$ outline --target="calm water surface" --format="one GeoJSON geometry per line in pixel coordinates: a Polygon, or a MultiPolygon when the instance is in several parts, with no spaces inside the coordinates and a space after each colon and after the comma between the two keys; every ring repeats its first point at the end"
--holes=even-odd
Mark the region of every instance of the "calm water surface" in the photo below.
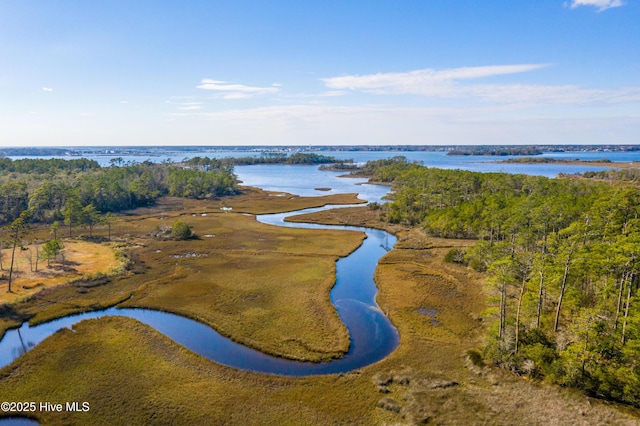
{"type": "Polygon", "coordinates": [[[285,192],[302,196],[318,196],[345,193],[358,193],[360,198],[370,202],[379,201],[390,190],[388,186],[366,184],[367,178],[340,178],[345,173],[319,170],[318,166],[276,165],[252,165],[250,166],[235,166],[235,172],[244,185],[258,187],[270,191],[285,192]],[[329,189],[329,191],[316,189],[318,188],[329,189]]]}
{"type": "MultiPolygon", "coordinates": [[[[319,151],[315,153],[342,159],[351,159],[359,164],[372,160],[384,159],[396,156],[404,156],[410,161],[418,161],[429,167],[434,167],[448,169],[458,169],[483,172],[496,172],[519,173],[554,177],[560,173],[581,173],[587,171],[595,171],[607,169],[602,167],[588,166],[578,166],[551,164],[498,164],[497,161],[519,157],[515,156],[449,156],[444,152],[425,152],[411,151],[403,152],[381,151],[319,151]]],[[[155,156],[143,155],[138,156],[96,155],[88,155],[84,158],[92,159],[105,166],[109,165],[111,158],[120,157],[126,162],[130,161],[141,162],[147,160],[154,162],[161,162],[165,160],[177,161],[198,156],[205,156],[218,158],[241,157],[259,157],[261,152],[236,151],[223,151],[185,152],[160,154],[155,156]]],[[[578,159],[587,160],[608,159],[614,161],[640,161],[640,152],[586,152],[555,153],[551,152],[543,153],[542,156],[561,159],[578,159]]],[[[66,156],[29,157],[30,158],[79,158],[66,156]]],[[[304,166],[287,166],[304,170],[304,166]]],[[[24,157],[10,156],[9,158],[15,159],[24,157]]],[[[239,175],[242,180],[247,176],[239,175]]],[[[268,167],[281,167],[273,165],[268,167]]],[[[252,167],[262,167],[257,165],[252,167]]]]}
{"type": "Polygon", "coordinates": [[[37,425],[41,424],[38,421],[26,418],[15,417],[11,417],[9,418],[0,418],[0,423],[1,425],[10,426],[28,426],[37,425]]]}

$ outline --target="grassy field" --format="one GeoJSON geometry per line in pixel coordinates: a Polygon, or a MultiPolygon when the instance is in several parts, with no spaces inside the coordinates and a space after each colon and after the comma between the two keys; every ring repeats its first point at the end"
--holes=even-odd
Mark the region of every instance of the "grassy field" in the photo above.
{"type": "Polygon", "coordinates": [[[12,293],[7,293],[8,281],[8,270],[11,257],[11,249],[2,250],[4,270],[0,271],[3,278],[0,282],[0,304],[12,303],[17,300],[24,299],[42,290],[60,285],[89,275],[114,273],[123,266],[122,261],[117,258],[116,253],[112,246],[87,241],[73,240],[67,240],[64,246],[64,264],[59,261],[48,265],[46,260],[40,259],[38,263],[38,270],[35,272],[35,252],[42,249],[32,244],[17,250],[15,257],[12,287],[12,293]]]}
{"type": "MultiPolygon", "coordinates": [[[[272,424],[276,425],[357,424],[564,424],[569,425],[616,424],[638,424],[638,412],[588,398],[577,392],[527,381],[468,357],[467,353],[480,345],[484,336],[486,301],[483,277],[461,266],[443,263],[443,256],[450,247],[470,245],[470,241],[432,239],[417,230],[394,228],[399,243],[381,261],[377,270],[378,303],[400,331],[401,345],[389,358],[352,373],[298,379],[239,371],[216,364],[190,352],[145,325],[126,318],[108,318],[81,322],[74,331],[62,330],[0,372],[0,401],[88,401],[92,410],[87,413],[37,413],[35,417],[48,424],[272,424]]],[[[321,300],[328,295],[327,277],[333,269],[325,268],[325,277],[315,277],[310,264],[324,260],[330,263],[359,244],[362,235],[347,233],[315,239],[296,231],[256,224],[249,215],[221,214],[209,217],[216,207],[193,204],[182,217],[208,245],[208,256],[167,257],[203,251],[178,243],[136,237],[131,239],[133,264],[130,275],[91,289],[89,293],[73,294],[70,287],[61,287],[34,301],[13,307],[15,315],[34,315],[35,319],[62,312],[72,306],[100,305],[133,294],[129,304],[165,307],[175,299],[172,309],[226,324],[225,317],[244,323],[232,331],[257,344],[267,337],[252,318],[263,313],[241,311],[247,302],[291,318],[290,305],[314,296],[321,300]],[[285,275],[299,267],[310,272],[292,276],[289,285],[278,280],[265,280],[253,285],[239,276],[259,277],[264,267],[278,269],[285,275]],[[295,282],[317,281],[302,294],[295,282]],[[231,284],[237,272],[223,270],[238,268],[237,287],[231,284]],[[274,298],[266,304],[264,292],[271,292],[274,298]],[[299,259],[300,265],[287,264],[299,259]],[[208,279],[191,278],[200,275],[208,279]]],[[[166,205],[122,220],[119,233],[142,236],[160,222],[175,218],[166,205]]],[[[315,216],[317,220],[363,224],[377,223],[377,211],[361,209],[315,216]]],[[[287,329],[297,337],[325,339],[329,336],[304,323],[287,329]]],[[[259,209],[269,209],[269,197],[258,200],[259,209]]],[[[267,322],[267,330],[283,326],[267,322]]]]}
{"type": "Polygon", "coordinates": [[[211,325],[222,334],[244,344],[268,353],[289,358],[316,361],[339,357],[348,350],[349,341],[347,331],[329,300],[329,293],[335,282],[335,262],[339,257],[347,255],[361,244],[364,234],[352,232],[285,229],[256,222],[255,217],[235,213],[188,216],[184,219],[200,238],[196,240],[151,242],[137,252],[148,268],[150,279],[134,293],[134,297],[123,305],[158,309],[181,314],[211,325]]]}
{"type": "MultiPolygon", "coordinates": [[[[32,323],[43,322],[63,315],[106,307],[126,300],[125,306],[145,307],[169,311],[199,320],[236,341],[274,355],[295,359],[318,361],[339,357],[349,349],[348,335],[329,299],[329,292],[335,281],[335,261],[358,247],[364,237],[363,233],[353,232],[289,229],[257,223],[252,213],[283,210],[283,196],[252,190],[244,195],[219,201],[198,202],[173,198],[164,199],[152,209],[141,209],[121,218],[114,230],[114,239],[129,248],[130,271],[99,286],[73,285],[42,291],[29,300],[4,307],[0,332],[27,319],[32,323]],[[197,237],[186,241],[159,240],[151,235],[159,228],[168,228],[178,219],[190,225],[197,237]],[[230,202],[239,208],[227,213],[221,212],[220,207],[230,202]],[[250,198],[256,199],[254,208],[250,208],[250,198]]],[[[314,198],[289,197],[288,208],[295,209],[334,203],[360,202],[352,194],[314,198]]]]}

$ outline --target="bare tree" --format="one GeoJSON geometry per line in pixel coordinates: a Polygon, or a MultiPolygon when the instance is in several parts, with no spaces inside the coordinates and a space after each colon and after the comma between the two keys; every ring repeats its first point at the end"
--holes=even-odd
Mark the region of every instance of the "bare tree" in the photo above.
{"type": "Polygon", "coordinates": [[[107,212],[103,217],[103,222],[107,225],[108,229],[108,240],[111,241],[111,235],[112,225],[114,225],[116,221],[116,216],[111,213],[112,212],[107,212]]]}
{"type": "Polygon", "coordinates": [[[35,272],[38,272],[38,263],[40,255],[39,250],[40,240],[36,240],[34,243],[35,253],[35,272]]]}
{"type": "Polygon", "coordinates": [[[12,250],[10,267],[9,272],[8,288],[7,292],[12,293],[11,287],[13,276],[15,256],[15,251],[18,246],[22,247],[23,238],[27,231],[27,222],[30,216],[29,212],[25,210],[21,213],[19,217],[13,221],[9,227],[10,234],[11,238],[12,250]]]}

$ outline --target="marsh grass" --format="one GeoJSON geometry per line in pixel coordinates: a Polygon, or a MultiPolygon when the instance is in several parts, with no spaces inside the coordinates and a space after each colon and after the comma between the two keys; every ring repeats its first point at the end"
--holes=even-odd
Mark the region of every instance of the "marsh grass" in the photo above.
{"type": "MultiPolygon", "coordinates": [[[[109,245],[77,240],[64,241],[65,263],[55,262],[48,266],[46,260],[40,259],[38,263],[38,271],[32,271],[35,266],[35,245],[28,245],[16,258],[16,270],[12,293],[6,293],[6,282],[0,281],[0,304],[7,303],[12,303],[18,300],[27,298],[43,289],[57,286],[73,280],[83,279],[83,277],[98,274],[108,274],[119,269],[123,263],[117,258],[115,251],[109,245]]],[[[3,251],[6,259],[10,250],[6,249],[3,251]]]]}
{"type": "Polygon", "coordinates": [[[280,424],[284,425],[317,424],[371,424],[371,417],[362,415],[370,401],[365,398],[352,400],[348,406],[339,404],[339,398],[351,392],[366,394],[366,386],[358,382],[357,376],[333,376],[302,380],[237,371],[211,362],[180,347],[152,329],[134,320],[116,316],[79,323],[73,331],[64,330],[49,338],[17,363],[0,371],[0,397],[4,400],[20,400],[26,393],[33,399],[47,401],[88,401],[91,405],[90,413],[38,413],[38,418],[50,424],[79,424],[102,425],[131,424],[280,424]],[[338,393],[333,395],[322,391],[330,388],[338,393]]]}
{"type": "Polygon", "coordinates": [[[26,318],[35,324],[69,314],[104,308],[125,301],[127,306],[150,307],[180,314],[202,321],[234,340],[276,356],[309,361],[321,361],[342,356],[349,348],[348,334],[329,299],[329,292],[335,281],[335,260],[347,255],[361,244],[365,234],[353,232],[289,229],[257,223],[253,215],[239,212],[266,212],[317,206],[329,203],[358,202],[354,195],[310,198],[288,197],[288,201],[262,191],[248,190],[247,194],[218,201],[197,202],[173,198],[163,199],[152,209],[141,209],[121,218],[113,229],[114,239],[128,241],[115,244],[128,272],[106,281],[95,269],[66,278],[77,282],[41,290],[11,307],[17,313],[11,317],[2,315],[0,332],[17,325],[26,318]],[[151,231],[163,225],[173,223],[178,217],[193,228],[197,235],[209,235],[213,237],[181,241],[158,241],[151,238],[151,231]],[[231,204],[239,206],[233,213],[222,213],[217,206],[231,204]],[[192,210],[170,210],[179,204],[192,210]],[[256,199],[253,208],[249,201],[252,197],[256,199]],[[128,256],[122,256],[123,250],[128,250],[128,256]]]}
{"type": "Polygon", "coordinates": [[[342,356],[349,348],[348,334],[329,299],[329,293],[335,282],[335,263],[338,258],[349,254],[361,244],[365,234],[356,232],[290,229],[257,223],[254,216],[235,213],[214,213],[206,215],[185,216],[185,220],[198,235],[209,235],[213,237],[184,241],[146,241],[137,253],[148,268],[147,281],[124,306],[147,307],[176,313],[196,319],[215,328],[218,332],[238,342],[276,356],[309,361],[320,361],[342,356]]]}
{"type": "MultiPolygon", "coordinates": [[[[0,400],[90,401],[91,413],[37,413],[38,419],[49,424],[270,424],[287,425],[458,424],[532,425],[539,424],[580,425],[603,424],[630,425],[638,423],[638,411],[621,412],[615,405],[606,405],[570,390],[530,382],[485,364],[477,350],[471,359],[469,353],[477,349],[485,333],[481,313],[486,307],[482,276],[460,265],[444,263],[444,256],[451,247],[464,247],[469,241],[431,239],[416,230],[397,231],[400,241],[380,262],[375,279],[380,291],[376,300],[398,328],[401,340],[399,348],[384,361],[347,374],[302,378],[291,378],[240,371],[212,363],[190,352],[150,328],[131,319],[114,317],[82,322],[74,330],[59,332],[0,372],[0,400]],[[421,308],[435,311],[436,325],[429,316],[418,313],[421,308]]],[[[218,271],[213,265],[232,265],[255,277],[264,263],[288,271],[287,261],[313,259],[333,259],[338,251],[328,242],[312,247],[295,243],[299,237],[274,227],[274,243],[264,247],[266,229],[259,227],[248,229],[250,218],[234,220],[230,214],[207,223],[199,234],[212,233],[208,256],[169,258],[164,255],[206,252],[169,244],[161,246],[146,240],[140,241],[139,261],[150,267],[145,273],[114,280],[107,285],[90,289],[95,304],[131,290],[141,301],[167,303],[178,283],[194,294],[180,300],[188,310],[192,300],[206,297],[205,285],[191,277],[218,271]],[[224,233],[243,237],[217,240],[224,233]]],[[[244,283],[234,292],[232,272],[220,272],[229,275],[229,285],[215,283],[215,291],[228,301],[214,306],[222,311],[243,308],[245,303],[264,299],[260,289],[244,283]]],[[[69,293],[61,287],[47,297],[60,303],[73,304],[89,303],[89,296],[69,293]]],[[[250,331],[251,317],[263,314],[253,305],[244,315],[250,331]]],[[[47,309],[41,299],[28,309],[47,309]]],[[[203,225],[195,217],[189,216],[196,228],[203,225]]],[[[272,310],[288,301],[274,300],[272,310]]],[[[133,216],[143,227],[146,220],[133,216]]],[[[270,286],[281,283],[264,281],[270,286]]],[[[341,249],[347,251],[353,241],[341,249]]]]}
{"type": "Polygon", "coordinates": [[[329,204],[362,204],[367,202],[357,198],[357,194],[337,194],[315,197],[307,197],[261,190],[256,188],[240,186],[242,193],[236,196],[209,200],[197,200],[173,197],[162,197],[154,206],[147,208],[140,208],[127,214],[138,216],[166,212],[187,212],[194,214],[220,213],[222,207],[231,208],[230,212],[237,213],[263,214],[284,212],[323,206],[329,204]]]}
{"type": "Polygon", "coordinates": [[[328,294],[335,281],[335,257],[318,258],[272,253],[250,254],[232,253],[213,253],[208,257],[181,259],[176,266],[169,267],[168,278],[174,282],[170,286],[162,281],[151,283],[123,305],[127,306],[146,307],[178,313],[198,320],[214,327],[218,332],[244,344],[278,356],[315,361],[339,356],[348,349],[348,335],[329,300],[328,294]]]}
{"type": "Polygon", "coordinates": [[[404,229],[402,226],[391,226],[380,221],[380,210],[372,210],[368,207],[362,206],[360,207],[350,207],[326,210],[314,213],[303,214],[297,215],[287,218],[287,221],[294,222],[308,222],[337,225],[365,226],[378,229],[384,229],[394,233],[404,229]]]}

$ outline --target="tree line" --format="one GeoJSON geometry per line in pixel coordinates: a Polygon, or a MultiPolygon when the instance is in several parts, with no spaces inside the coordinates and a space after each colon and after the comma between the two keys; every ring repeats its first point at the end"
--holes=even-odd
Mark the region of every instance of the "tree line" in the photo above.
{"type": "MultiPolygon", "coordinates": [[[[468,251],[452,250],[446,260],[462,263],[486,273],[495,295],[490,337],[485,347],[485,356],[501,366],[555,383],[580,388],[592,395],[640,406],[640,298],[638,292],[640,273],[640,189],[625,171],[615,172],[616,180],[549,178],[534,176],[432,169],[398,158],[383,164],[369,165],[371,180],[392,182],[396,192],[393,201],[384,207],[383,220],[421,227],[429,234],[442,237],[478,239],[468,251]]],[[[605,173],[595,172],[594,177],[606,178],[605,173]]]]}
{"type": "MultiPolygon", "coordinates": [[[[205,159],[206,167],[191,165],[154,164],[150,162],[124,164],[119,161],[112,162],[110,167],[101,168],[97,163],[89,160],[12,160],[0,158],[0,226],[0,248],[9,247],[8,292],[11,292],[16,251],[20,251],[28,243],[31,224],[35,222],[51,224],[52,238],[45,242],[40,251],[36,244],[35,271],[38,267],[38,259],[42,256],[49,262],[61,253],[64,247],[57,234],[63,235],[63,224],[68,236],[72,238],[74,226],[87,226],[91,239],[95,225],[104,224],[108,229],[108,239],[111,239],[111,227],[115,219],[112,212],[150,205],[163,195],[201,199],[233,194],[237,192],[236,178],[231,165],[205,159]]],[[[0,251],[0,270],[4,270],[2,253],[0,251]]]]}
{"type": "MultiPolygon", "coordinates": [[[[296,153],[290,154],[279,152],[264,152],[258,157],[244,157],[224,158],[216,161],[228,164],[239,165],[274,164],[310,165],[335,163],[350,162],[352,161],[338,160],[333,157],[314,153],[296,153]]],[[[195,160],[193,159],[187,161],[187,164],[195,160]]]]}
{"type": "Polygon", "coordinates": [[[9,173],[34,173],[38,174],[49,173],[55,173],[62,170],[75,171],[83,171],[100,169],[100,165],[96,161],[83,158],[69,160],[53,158],[54,159],[22,159],[12,160],[8,158],[4,158],[0,157],[0,174],[9,173]]]}
{"type": "Polygon", "coordinates": [[[96,167],[97,163],[90,160],[18,160],[0,159],[1,164],[8,163],[0,168],[0,225],[6,225],[18,218],[23,211],[29,210],[31,222],[49,222],[65,220],[78,223],[81,210],[91,206],[99,213],[115,212],[153,204],[160,196],[166,195],[191,198],[209,198],[237,193],[236,177],[232,165],[215,163],[205,169],[189,165],[181,166],[166,163],[156,164],[149,162],[128,164],[123,166],[96,167]]]}
{"type": "Polygon", "coordinates": [[[511,146],[467,146],[467,147],[451,149],[447,153],[447,155],[467,156],[471,155],[492,156],[523,155],[539,155],[544,152],[539,148],[531,146],[519,146],[515,147],[511,146]]]}

